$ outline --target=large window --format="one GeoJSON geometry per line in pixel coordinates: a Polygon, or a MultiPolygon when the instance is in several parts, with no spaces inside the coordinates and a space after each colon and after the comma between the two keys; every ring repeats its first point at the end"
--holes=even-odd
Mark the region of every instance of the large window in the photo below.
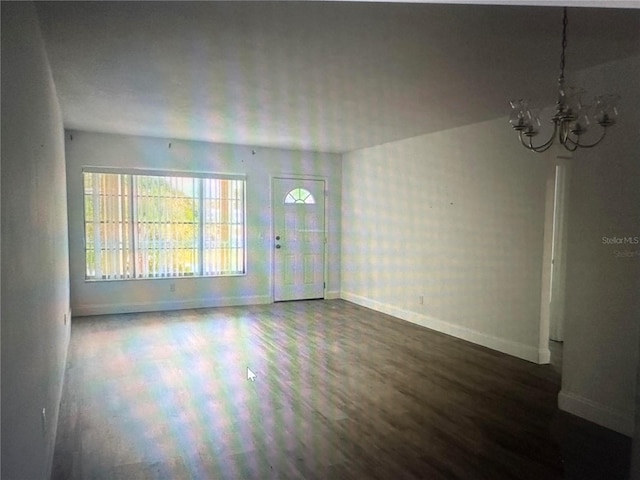
{"type": "Polygon", "coordinates": [[[117,280],[122,279],[239,275],[246,273],[245,246],[245,181],[243,177],[199,175],[176,173],[108,171],[85,169],[83,173],[84,189],[86,280],[117,280]]]}

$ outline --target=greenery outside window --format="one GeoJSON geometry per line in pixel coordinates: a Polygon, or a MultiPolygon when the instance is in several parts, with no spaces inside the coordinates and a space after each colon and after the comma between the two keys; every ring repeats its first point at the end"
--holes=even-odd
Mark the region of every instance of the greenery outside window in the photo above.
{"type": "Polygon", "coordinates": [[[85,279],[90,280],[111,280],[241,275],[246,273],[245,178],[240,176],[146,171],[109,171],[88,168],[83,171],[84,193],[85,255],[86,260],[85,279]]]}

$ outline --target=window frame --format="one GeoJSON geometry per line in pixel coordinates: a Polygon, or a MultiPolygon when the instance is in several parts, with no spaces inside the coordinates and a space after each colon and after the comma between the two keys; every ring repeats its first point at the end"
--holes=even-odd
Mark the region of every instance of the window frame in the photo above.
{"type": "MultiPolygon", "coordinates": [[[[246,276],[248,272],[247,251],[247,178],[245,174],[236,174],[195,171],[122,168],[84,166],[81,173],[82,183],[81,191],[83,198],[82,202],[83,208],[82,216],[83,228],[83,255],[84,277],[85,283],[113,282],[124,281],[144,281],[209,278],[238,277],[246,276]],[[85,174],[93,173],[102,174],[131,175],[131,185],[135,184],[132,176],[181,177],[195,179],[234,180],[242,182],[242,194],[240,198],[242,203],[240,223],[243,234],[238,239],[242,254],[240,258],[242,263],[242,272],[203,274],[204,266],[204,245],[205,215],[203,205],[205,200],[204,195],[203,183],[201,182],[196,202],[200,205],[199,214],[197,250],[198,262],[200,272],[190,275],[138,276],[134,266],[130,276],[119,278],[94,278],[88,277],[87,244],[87,212],[86,207],[85,174]]],[[[131,237],[128,247],[131,253],[132,263],[135,263],[136,248],[138,243],[135,232],[136,210],[136,201],[134,189],[132,187],[129,192],[129,199],[131,211],[130,227],[131,237]]]]}

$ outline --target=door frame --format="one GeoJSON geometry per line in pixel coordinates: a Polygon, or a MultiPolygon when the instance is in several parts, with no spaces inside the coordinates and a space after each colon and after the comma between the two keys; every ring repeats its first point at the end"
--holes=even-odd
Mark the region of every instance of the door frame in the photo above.
{"type": "Polygon", "coordinates": [[[569,189],[570,167],[567,158],[559,158],[556,167],[556,177],[554,221],[552,261],[553,259],[550,292],[550,338],[557,341],[564,341],[565,299],[566,269],[567,234],[567,220],[569,189]]]}
{"type": "Polygon", "coordinates": [[[565,152],[560,152],[551,157],[548,167],[546,185],[543,256],[541,299],[540,327],[538,363],[550,363],[549,341],[552,337],[563,342],[566,261],[567,239],[567,223],[569,195],[570,163],[572,155],[565,152]]]}
{"type": "Polygon", "coordinates": [[[271,211],[269,233],[269,258],[270,266],[269,270],[270,278],[270,289],[271,303],[275,302],[275,246],[275,205],[274,184],[277,179],[292,180],[307,180],[324,181],[323,203],[322,203],[324,219],[324,248],[323,271],[323,299],[327,299],[328,283],[328,264],[329,228],[328,230],[329,220],[328,196],[329,188],[329,180],[327,176],[308,174],[297,174],[283,173],[270,175],[270,200],[269,207],[271,211]]]}

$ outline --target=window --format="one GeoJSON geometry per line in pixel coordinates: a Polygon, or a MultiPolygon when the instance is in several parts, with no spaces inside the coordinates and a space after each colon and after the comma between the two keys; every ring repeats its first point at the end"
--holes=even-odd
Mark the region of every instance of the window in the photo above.
{"type": "Polygon", "coordinates": [[[308,190],[301,188],[295,188],[288,193],[285,197],[284,203],[287,204],[297,203],[308,204],[315,204],[315,200],[312,194],[308,190]]]}
{"type": "Polygon", "coordinates": [[[245,246],[245,179],[237,176],[212,176],[173,173],[169,176],[158,172],[110,172],[87,169],[83,172],[84,188],[86,280],[114,280],[125,279],[237,275],[246,273],[245,246]]]}

